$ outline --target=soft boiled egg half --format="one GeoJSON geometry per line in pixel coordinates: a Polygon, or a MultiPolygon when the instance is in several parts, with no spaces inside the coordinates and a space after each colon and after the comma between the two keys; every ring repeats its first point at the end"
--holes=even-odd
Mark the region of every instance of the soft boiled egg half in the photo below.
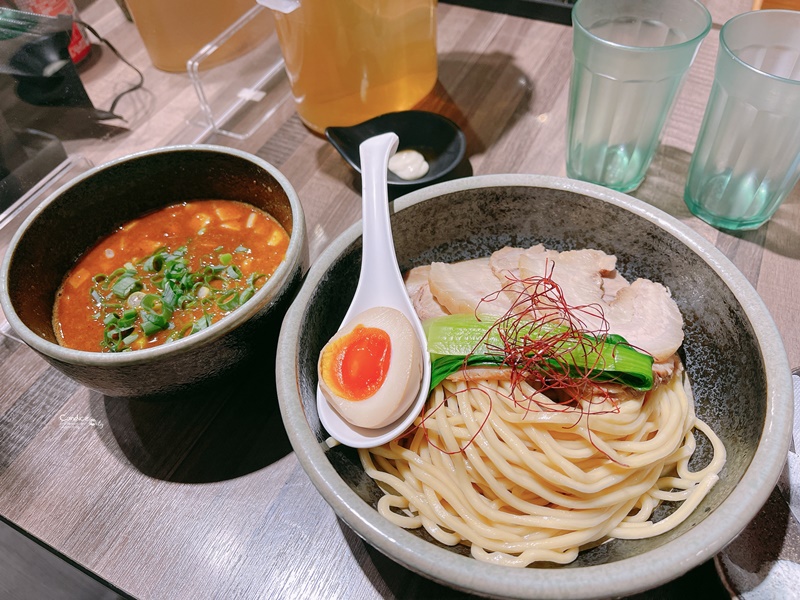
{"type": "Polygon", "coordinates": [[[341,328],[322,350],[318,364],[319,387],[330,405],[348,422],[355,426],[374,429],[384,427],[401,417],[418,395],[423,373],[422,352],[415,331],[406,316],[398,310],[387,307],[375,307],[360,313],[341,328]]]}

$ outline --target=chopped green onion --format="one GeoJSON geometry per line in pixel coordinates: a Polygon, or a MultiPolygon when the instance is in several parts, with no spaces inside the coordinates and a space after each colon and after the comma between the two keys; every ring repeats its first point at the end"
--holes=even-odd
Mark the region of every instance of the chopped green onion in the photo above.
{"type": "Polygon", "coordinates": [[[239,268],[235,265],[231,265],[225,270],[225,274],[232,279],[238,280],[242,278],[243,274],[239,268]]]}
{"type": "Polygon", "coordinates": [[[141,290],[143,287],[143,283],[133,276],[126,275],[119,278],[114,284],[111,290],[113,294],[120,298],[125,299],[132,293],[141,290]]]}
{"type": "Polygon", "coordinates": [[[247,282],[249,286],[256,286],[258,282],[259,282],[263,279],[265,280],[270,279],[268,275],[261,273],[253,273],[248,277],[247,282]]]}
{"type": "Polygon", "coordinates": [[[167,311],[168,309],[163,301],[161,296],[154,294],[146,294],[142,299],[140,305],[140,309],[146,313],[156,315],[160,315],[167,311]]]}
{"type": "MultiPolygon", "coordinates": [[[[199,305],[208,306],[213,303],[226,312],[233,310],[251,298],[268,277],[260,273],[253,273],[246,278],[246,287],[239,283],[244,277],[240,267],[234,263],[234,253],[250,253],[250,248],[239,246],[231,252],[225,252],[223,245],[214,250],[219,264],[201,264],[197,271],[192,270],[187,259],[188,246],[182,246],[172,250],[162,246],[135,264],[129,262],[109,274],[98,274],[93,277],[94,286],[90,291],[91,301],[98,306],[97,320],[102,320],[105,328],[101,347],[115,352],[128,351],[141,334],[151,336],[161,331],[175,329],[173,313],[178,310],[190,310],[199,305]]],[[[210,327],[213,316],[206,313],[194,321],[169,334],[168,340],[173,341],[210,327]]],[[[212,259],[211,254],[203,260],[212,259]]]]}
{"type": "Polygon", "coordinates": [[[147,271],[152,272],[159,272],[163,267],[163,250],[160,250],[150,256],[145,260],[143,264],[143,268],[147,271]]]}
{"type": "Polygon", "coordinates": [[[145,335],[149,337],[159,332],[166,328],[166,323],[162,326],[146,319],[142,321],[141,326],[142,331],[145,335]]]}
{"type": "Polygon", "coordinates": [[[235,290],[231,290],[223,295],[217,300],[217,304],[222,310],[229,311],[233,310],[240,305],[239,296],[235,290]]]}
{"type": "Polygon", "coordinates": [[[161,300],[164,305],[174,308],[178,306],[180,296],[178,291],[176,291],[176,287],[174,284],[167,282],[163,288],[163,292],[161,296],[161,300]]]}
{"type": "Polygon", "coordinates": [[[129,270],[125,268],[120,267],[107,276],[103,281],[107,286],[120,277],[124,275],[135,275],[137,271],[133,270],[129,270]]]}
{"type": "Polygon", "coordinates": [[[131,309],[137,309],[139,306],[143,297],[146,295],[143,291],[138,291],[133,293],[128,296],[126,303],[131,309]]]}
{"type": "Polygon", "coordinates": [[[241,292],[239,300],[240,304],[244,304],[246,302],[254,295],[255,291],[254,287],[249,287],[241,292]]]}
{"type": "Polygon", "coordinates": [[[198,319],[192,324],[191,333],[196,333],[210,326],[212,321],[211,316],[207,314],[205,314],[198,319]]]}

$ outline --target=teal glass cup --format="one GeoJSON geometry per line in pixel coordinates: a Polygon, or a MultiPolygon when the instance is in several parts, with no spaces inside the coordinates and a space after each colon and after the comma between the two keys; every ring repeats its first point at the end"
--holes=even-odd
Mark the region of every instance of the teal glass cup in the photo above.
{"type": "Polygon", "coordinates": [[[685,201],[692,213],[715,227],[732,230],[745,230],[758,228],[770,219],[800,179],[800,11],[764,10],[741,14],[731,19],[722,27],[714,81],[690,167],[684,194],[685,201]]]}
{"type": "Polygon", "coordinates": [[[702,41],[710,30],[712,21],[708,10],[696,0],[578,0],[572,9],[574,63],[571,77],[567,129],[567,173],[569,177],[600,184],[615,190],[626,192],[636,189],[642,182],[659,144],[661,134],[681,85],[702,41]]]}

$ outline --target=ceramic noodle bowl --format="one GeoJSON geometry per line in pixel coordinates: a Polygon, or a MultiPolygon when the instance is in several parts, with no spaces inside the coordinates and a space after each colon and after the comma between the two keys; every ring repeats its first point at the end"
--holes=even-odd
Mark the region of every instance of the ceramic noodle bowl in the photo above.
{"type": "Polygon", "coordinates": [[[305,222],[299,199],[287,180],[273,166],[245,152],[214,146],[197,145],[162,148],[124,157],[86,172],[55,192],[30,215],[12,239],[0,273],[0,299],[4,313],[16,335],[62,372],[84,385],[110,396],[163,397],[208,387],[226,381],[226,377],[265,361],[271,370],[270,343],[274,346],[282,316],[299,284],[305,252],[305,222]],[[273,216],[291,236],[285,258],[270,277],[249,300],[206,329],[161,346],[128,352],[106,353],[74,350],[58,345],[53,329],[52,314],[55,295],[66,273],[84,253],[119,226],[156,209],[192,199],[234,200],[254,205],[273,216]]]}
{"type": "MultiPolygon", "coordinates": [[[[640,277],[663,283],[670,289],[684,317],[685,340],[679,352],[691,380],[698,415],[720,436],[727,449],[727,463],[711,492],[682,524],[662,536],[641,540],[614,540],[583,552],[567,566],[547,565],[516,569],[483,563],[472,558],[466,546],[447,547],[434,541],[423,530],[404,530],[386,521],[374,508],[382,492],[364,472],[356,452],[342,445],[326,450],[327,435],[316,414],[317,361],[320,349],[336,330],[355,290],[359,270],[360,224],[349,229],[316,261],[284,322],[278,349],[278,393],[283,418],[297,457],[320,492],[341,518],[365,540],[396,561],[421,574],[457,588],[490,596],[522,598],[588,598],[626,595],[663,584],[709,559],[735,537],[757,513],[776,483],[789,447],[793,393],[787,358],[775,326],[764,305],[742,274],[713,246],[669,215],[630,197],[587,183],[535,175],[493,175],[446,182],[410,194],[395,202],[392,227],[400,270],[437,261],[451,262],[485,256],[504,246],[526,247],[539,243],[556,250],[595,248],[616,256],[619,273],[630,280],[640,277]]],[[[708,463],[712,447],[706,438],[697,433],[698,447],[690,465],[696,469],[708,463]]],[[[674,509],[666,504],[657,509],[656,520],[674,509]]]]}

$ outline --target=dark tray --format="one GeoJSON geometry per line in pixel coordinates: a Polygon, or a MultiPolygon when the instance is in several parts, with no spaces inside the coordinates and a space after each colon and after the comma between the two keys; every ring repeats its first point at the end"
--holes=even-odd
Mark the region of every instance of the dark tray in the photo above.
{"type": "Polygon", "coordinates": [[[571,25],[571,10],[576,0],[441,0],[446,3],[524,17],[571,25]]]}

